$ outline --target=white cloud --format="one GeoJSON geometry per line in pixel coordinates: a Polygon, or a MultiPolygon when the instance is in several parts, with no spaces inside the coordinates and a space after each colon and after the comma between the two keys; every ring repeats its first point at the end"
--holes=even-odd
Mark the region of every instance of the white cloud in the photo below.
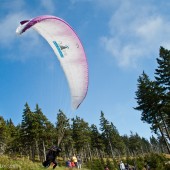
{"type": "MultiPolygon", "coordinates": [[[[14,2],[8,5],[9,2],[2,5],[5,6],[1,9],[5,12],[7,9],[6,15],[0,18],[0,26],[1,24],[0,33],[0,45],[3,50],[8,50],[8,52],[0,56],[0,58],[4,58],[10,60],[15,60],[23,62],[36,57],[45,57],[52,53],[52,51],[48,45],[38,33],[32,29],[31,29],[27,31],[21,35],[17,35],[16,33],[16,29],[19,25],[22,20],[30,19],[31,12],[30,14],[28,8],[23,8],[28,6],[20,0],[16,0],[16,2],[14,2]],[[13,6],[14,8],[17,4],[17,8],[12,9],[13,6]]],[[[41,5],[41,7],[43,6],[48,10],[52,11],[54,8],[52,1],[43,1],[41,5]]]]}
{"type": "Polygon", "coordinates": [[[140,50],[139,49],[141,48],[136,45],[138,44],[125,44],[123,47],[121,41],[116,38],[112,38],[102,37],[101,40],[102,44],[105,44],[105,47],[108,52],[115,58],[118,63],[118,66],[123,67],[127,67],[131,66],[132,67],[137,67],[136,62],[140,56],[145,52],[140,50]]]}
{"type": "Polygon", "coordinates": [[[0,20],[1,29],[0,33],[0,37],[1,41],[0,42],[2,46],[2,44],[5,45],[10,45],[10,44],[16,37],[16,32],[15,34],[16,29],[23,17],[24,15],[27,19],[26,14],[25,14],[21,12],[17,13],[12,13],[8,15],[4,18],[2,19],[4,20],[0,20]]]}
{"type": "Polygon", "coordinates": [[[35,54],[38,50],[42,51],[39,49],[35,47],[38,46],[41,48],[42,48],[42,42],[39,35],[33,30],[30,30],[22,35],[17,35],[16,33],[16,29],[19,25],[21,20],[27,19],[29,18],[28,14],[25,13],[21,11],[22,12],[16,13],[11,13],[7,15],[1,20],[0,21],[1,28],[0,35],[0,43],[1,47],[5,47],[4,49],[8,50],[9,53],[6,53],[9,55],[1,56],[0,57],[5,57],[6,59],[15,60],[24,61],[29,58],[33,56],[32,53],[30,56],[30,52],[34,51],[35,54]],[[9,51],[10,49],[11,53],[9,51]],[[15,53],[13,52],[14,50],[15,52],[15,53]]]}
{"type": "Polygon", "coordinates": [[[160,29],[161,31],[163,24],[163,22],[161,17],[154,17],[156,18],[146,19],[146,20],[143,24],[136,29],[136,32],[141,36],[147,39],[149,36],[152,40],[152,38],[156,37],[158,32],[159,32],[160,29]]]}
{"type": "MultiPolygon", "coordinates": [[[[48,48],[47,42],[43,41],[43,39],[37,32],[32,29],[31,29],[27,31],[23,34],[18,36],[16,33],[16,29],[19,25],[22,20],[30,19],[31,15],[33,15],[34,11],[30,12],[28,5],[25,1],[19,0],[17,0],[12,2],[10,1],[6,1],[2,3],[0,7],[1,11],[5,14],[0,19],[0,45],[2,49],[7,50],[8,50],[8,52],[0,56],[2,58],[4,58],[10,60],[16,60],[24,62],[29,59],[37,57],[41,57],[41,58],[46,55],[48,56],[46,48],[48,48]],[[43,53],[39,52],[43,51],[43,53]]],[[[42,0],[40,6],[40,10],[43,6],[44,9],[48,11],[48,10],[52,12],[54,9],[54,5],[52,0],[42,0]]]]}
{"type": "Polygon", "coordinates": [[[118,6],[118,7],[113,13],[108,24],[109,26],[109,35],[101,38],[101,41],[105,44],[105,48],[114,58],[118,63],[119,67],[136,67],[141,59],[144,59],[145,57],[149,57],[150,54],[156,51],[158,53],[159,48],[162,44],[168,46],[170,43],[170,23],[161,12],[160,10],[156,10],[156,6],[152,4],[137,4],[133,2],[129,1],[122,1],[118,6]]]}
{"type": "Polygon", "coordinates": [[[136,34],[140,36],[143,40],[149,44],[150,43],[154,44],[152,45],[161,44],[165,44],[170,43],[170,22],[169,22],[162,17],[158,16],[156,17],[147,19],[146,22],[145,22],[136,29],[136,34]]]}

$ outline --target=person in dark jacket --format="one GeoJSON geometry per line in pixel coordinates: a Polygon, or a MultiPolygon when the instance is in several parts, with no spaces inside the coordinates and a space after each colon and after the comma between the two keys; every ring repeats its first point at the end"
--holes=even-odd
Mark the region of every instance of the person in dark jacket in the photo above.
{"type": "Polygon", "coordinates": [[[57,165],[56,158],[59,154],[61,152],[61,148],[60,148],[56,146],[52,146],[49,150],[47,154],[46,155],[46,160],[42,163],[45,168],[46,166],[46,168],[50,166],[51,163],[55,164],[53,166],[53,168],[54,170],[57,165]]]}

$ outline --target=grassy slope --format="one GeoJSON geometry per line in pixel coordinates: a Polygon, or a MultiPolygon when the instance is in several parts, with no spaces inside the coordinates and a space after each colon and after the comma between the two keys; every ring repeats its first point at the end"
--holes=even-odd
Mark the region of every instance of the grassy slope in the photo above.
{"type": "MultiPolygon", "coordinates": [[[[44,168],[41,163],[33,163],[33,162],[29,160],[24,158],[20,158],[12,159],[6,156],[0,156],[0,169],[7,170],[11,170],[9,169],[16,170],[42,170],[46,169],[48,170],[52,169],[52,166],[51,166],[48,168],[44,168]]],[[[56,167],[57,170],[68,170],[68,168],[62,167],[56,167]]],[[[80,170],[89,170],[84,168],[83,168],[80,170]]],[[[73,168],[72,170],[74,170],[73,168]]]]}

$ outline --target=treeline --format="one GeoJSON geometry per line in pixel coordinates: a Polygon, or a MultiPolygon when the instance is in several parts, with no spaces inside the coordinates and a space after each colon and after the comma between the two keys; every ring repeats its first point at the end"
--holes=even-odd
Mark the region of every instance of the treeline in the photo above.
{"type": "Polygon", "coordinates": [[[113,123],[108,121],[105,117],[103,112],[101,112],[100,121],[100,125],[99,130],[95,124],[90,125],[81,118],[77,116],[75,118],[69,119],[67,117],[61,110],[57,113],[56,118],[56,123],[54,124],[49,121],[37,104],[34,111],[32,111],[26,102],[23,112],[22,118],[22,122],[16,126],[13,123],[11,119],[6,121],[0,116],[0,129],[1,153],[5,153],[9,155],[27,156],[31,160],[35,161],[35,159],[43,161],[45,158],[46,149],[50,148],[53,145],[59,145],[62,149],[61,156],[66,159],[75,153],[80,155],[83,157],[84,161],[88,160],[92,160],[92,158],[112,158],[124,156],[135,156],[147,153],[154,152],[160,153],[167,152],[164,142],[152,136],[149,141],[143,137],[141,137],[136,133],[129,136],[125,135],[121,136],[116,128],[113,123]]]}
{"type": "Polygon", "coordinates": [[[138,81],[138,88],[136,92],[136,98],[138,106],[134,109],[141,111],[141,120],[151,125],[151,129],[158,135],[159,139],[163,141],[166,145],[166,147],[169,154],[170,152],[170,148],[169,144],[170,140],[170,51],[162,47],[160,47],[159,57],[155,60],[157,60],[158,67],[155,70],[154,76],[155,80],[151,80],[148,75],[144,72],[139,76],[138,81]]]}

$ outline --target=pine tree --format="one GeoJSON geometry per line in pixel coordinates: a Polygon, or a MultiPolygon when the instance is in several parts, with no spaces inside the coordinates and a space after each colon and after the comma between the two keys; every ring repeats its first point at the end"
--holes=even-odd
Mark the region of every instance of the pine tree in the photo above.
{"type": "Polygon", "coordinates": [[[100,150],[103,150],[104,146],[103,140],[102,136],[99,132],[96,125],[92,124],[91,127],[91,143],[92,147],[97,148],[100,150]]]}
{"type": "Polygon", "coordinates": [[[170,93],[170,50],[166,50],[165,48],[161,47],[160,48],[159,58],[157,58],[158,67],[159,68],[155,69],[155,76],[156,74],[155,78],[158,84],[162,86],[165,92],[165,94],[166,94],[170,93]]]}
{"type": "Polygon", "coordinates": [[[161,97],[162,100],[161,100],[160,104],[162,117],[164,120],[164,126],[170,142],[170,50],[167,50],[162,47],[160,47],[159,59],[158,57],[157,59],[158,67],[159,68],[155,69],[155,75],[156,83],[162,88],[163,94],[161,97]]]}
{"type": "Polygon", "coordinates": [[[142,137],[141,140],[141,148],[143,153],[150,153],[151,151],[151,144],[150,143],[146,138],[142,137]]]}
{"type": "Polygon", "coordinates": [[[152,152],[154,152],[159,153],[160,151],[159,143],[157,139],[152,135],[150,138],[150,143],[152,148],[152,152]]]}
{"type": "Polygon", "coordinates": [[[96,125],[92,124],[90,130],[91,128],[91,148],[96,157],[101,157],[99,158],[103,159],[103,155],[102,157],[103,154],[102,154],[105,149],[105,145],[104,144],[102,135],[100,134],[98,130],[96,125]]]}
{"type": "Polygon", "coordinates": [[[140,77],[139,75],[138,84],[138,89],[136,92],[136,98],[138,106],[133,108],[142,112],[141,116],[141,120],[148,123],[149,124],[151,124],[151,129],[156,133],[160,132],[164,139],[167,144],[167,147],[170,153],[170,150],[169,145],[166,138],[167,136],[167,131],[165,131],[166,127],[166,125],[164,119],[163,114],[161,111],[161,97],[163,94],[162,88],[154,81],[151,81],[148,76],[148,75],[143,72],[143,73],[140,77]]]}
{"type": "Polygon", "coordinates": [[[129,148],[130,150],[135,156],[142,153],[143,155],[144,153],[142,149],[142,141],[140,137],[137,133],[133,134],[131,131],[131,134],[129,138],[129,145],[130,143],[129,148]]]}
{"type": "Polygon", "coordinates": [[[64,158],[68,158],[72,156],[73,154],[73,150],[75,150],[74,147],[74,143],[73,139],[72,135],[73,137],[73,132],[71,128],[71,127],[70,123],[68,126],[64,131],[64,138],[63,136],[62,140],[60,144],[61,149],[62,147],[62,154],[66,157],[64,158]]]}
{"type": "Polygon", "coordinates": [[[25,105],[25,109],[24,109],[22,117],[23,119],[22,118],[21,129],[21,133],[22,149],[23,153],[30,156],[31,159],[34,159],[34,151],[33,153],[34,149],[33,147],[34,143],[34,133],[32,133],[33,127],[34,117],[33,113],[30,108],[27,102],[25,105]]]}
{"type": "Polygon", "coordinates": [[[89,142],[90,144],[90,128],[87,122],[86,122],[82,119],[80,117],[76,116],[76,118],[73,118],[72,121],[73,122],[72,127],[73,132],[72,136],[75,144],[74,147],[75,147],[77,152],[80,153],[85,149],[90,157],[91,157],[91,152],[89,142]]]}
{"type": "Polygon", "coordinates": [[[43,156],[41,153],[44,151],[44,147],[43,145],[46,140],[47,133],[51,132],[54,129],[47,129],[47,127],[46,127],[49,122],[45,115],[43,113],[41,109],[37,103],[36,106],[35,110],[33,114],[34,118],[34,121],[32,123],[32,133],[34,137],[36,152],[38,156],[38,160],[39,160],[41,156],[41,160],[43,156]]]}
{"type": "Polygon", "coordinates": [[[15,141],[17,140],[15,139],[19,137],[19,133],[17,128],[15,126],[12,120],[13,119],[10,119],[6,121],[7,135],[8,135],[7,140],[7,147],[6,152],[10,152],[11,155],[12,153],[15,154],[18,150],[19,152],[19,141],[15,141]]]}
{"type": "Polygon", "coordinates": [[[103,137],[105,140],[105,145],[108,153],[111,152],[112,157],[114,160],[114,155],[115,157],[116,153],[120,155],[122,153],[124,153],[125,149],[125,147],[122,139],[119,134],[118,130],[116,128],[113,124],[111,121],[111,123],[104,117],[104,113],[102,112],[101,111],[100,122],[100,129],[102,132],[103,137]]]}
{"type": "Polygon", "coordinates": [[[5,150],[7,146],[7,132],[6,123],[3,117],[1,115],[0,118],[0,153],[1,155],[4,151],[5,153],[5,150]]]}
{"type": "Polygon", "coordinates": [[[125,145],[125,151],[127,156],[132,156],[132,152],[130,150],[130,146],[129,137],[126,135],[124,135],[123,134],[122,139],[125,145]]]}
{"type": "Polygon", "coordinates": [[[57,115],[56,129],[57,131],[57,145],[59,146],[65,134],[65,132],[68,128],[69,130],[70,125],[69,124],[69,120],[64,113],[60,110],[59,109],[59,113],[57,115]]]}

